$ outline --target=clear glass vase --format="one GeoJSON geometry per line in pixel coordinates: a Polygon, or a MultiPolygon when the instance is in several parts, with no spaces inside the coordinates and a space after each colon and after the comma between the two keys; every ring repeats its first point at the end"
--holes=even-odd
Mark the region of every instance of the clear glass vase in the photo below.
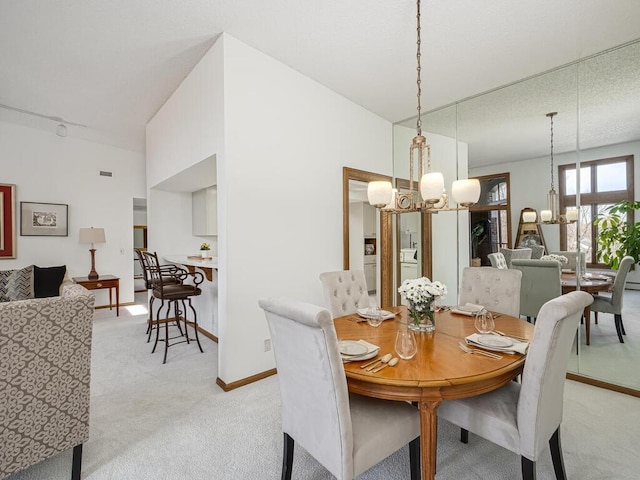
{"type": "Polygon", "coordinates": [[[408,311],[409,315],[408,324],[408,328],[414,331],[421,332],[433,332],[435,329],[435,313],[432,308],[432,302],[427,303],[429,304],[419,306],[415,305],[411,302],[409,302],[408,311]]]}

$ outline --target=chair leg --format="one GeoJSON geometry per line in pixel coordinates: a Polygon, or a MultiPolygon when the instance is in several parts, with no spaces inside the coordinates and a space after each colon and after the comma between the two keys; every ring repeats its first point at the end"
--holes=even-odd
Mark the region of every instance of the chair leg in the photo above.
{"type": "Polygon", "coordinates": [[[526,458],[522,456],[521,457],[522,479],[525,480],[536,480],[536,473],[535,462],[526,458]]]}
{"type": "Polygon", "coordinates": [[[294,453],[294,440],[286,433],[284,433],[283,463],[282,468],[282,473],[281,480],[291,480],[292,470],[293,457],[294,453]]]}
{"type": "MultiPolygon", "coordinates": [[[[193,306],[190,298],[187,299],[189,307],[192,311],[193,315],[193,321],[195,336],[198,346],[202,354],[204,352],[199,339],[198,328],[197,318],[197,314],[195,309],[193,306]]],[[[186,307],[185,310],[186,312],[186,307]]]]}
{"type": "Polygon", "coordinates": [[[560,435],[560,428],[559,426],[550,439],[549,442],[551,453],[552,460],[555,472],[556,480],[566,480],[566,473],[564,465],[562,451],[560,435]]]}
{"type": "Polygon", "coordinates": [[[614,320],[615,326],[620,343],[624,343],[624,340],[622,336],[621,318],[621,314],[615,314],[614,316],[614,320]]]}
{"type": "Polygon", "coordinates": [[[153,305],[155,298],[156,297],[152,296],[151,297],[149,301],[149,316],[147,334],[148,334],[147,343],[149,343],[151,338],[151,335],[153,331],[153,305]]]}
{"type": "Polygon", "coordinates": [[[183,316],[185,333],[184,334],[186,337],[187,344],[190,344],[190,338],[188,332],[188,325],[186,312],[186,308],[184,299],[181,300],[182,306],[183,316]]]}
{"type": "Polygon", "coordinates": [[[162,302],[160,306],[157,311],[156,318],[156,323],[155,327],[156,333],[154,345],[151,353],[155,353],[156,348],[159,341],[160,319],[160,315],[161,311],[164,306],[164,300],[162,300],[162,302]]]}
{"type": "Polygon", "coordinates": [[[165,331],[165,344],[164,353],[163,364],[165,364],[166,363],[169,345],[169,325],[168,316],[170,311],[170,307],[172,302],[170,300],[169,305],[169,306],[167,310],[167,316],[164,323],[165,331]]]}
{"type": "Polygon", "coordinates": [[[421,468],[420,445],[420,437],[417,437],[409,443],[410,465],[410,470],[411,480],[420,480],[421,476],[421,468]]]}
{"type": "Polygon", "coordinates": [[[623,335],[626,335],[626,331],[625,331],[623,323],[621,314],[619,314],[619,322],[621,329],[623,335]]]}
{"type": "Polygon", "coordinates": [[[594,322],[597,326],[598,322],[598,312],[593,312],[595,313],[594,318],[594,322]]]}
{"type": "Polygon", "coordinates": [[[73,449],[72,465],[71,480],[80,480],[81,476],[82,456],[83,444],[77,444],[73,449]]]}
{"type": "Polygon", "coordinates": [[[460,431],[460,440],[461,442],[466,444],[468,443],[469,435],[469,431],[463,428],[461,428],[460,431]]]}

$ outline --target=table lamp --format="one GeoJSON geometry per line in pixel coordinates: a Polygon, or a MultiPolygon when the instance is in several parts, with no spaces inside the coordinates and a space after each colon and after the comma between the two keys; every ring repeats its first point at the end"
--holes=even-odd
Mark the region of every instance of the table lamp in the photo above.
{"type": "Polygon", "coordinates": [[[91,257],[91,270],[88,276],[88,280],[95,280],[99,278],[99,276],[95,268],[95,252],[94,243],[105,243],[106,241],[104,228],[97,228],[92,227],[88,228],[80,228],[79,237],[79,242],[85,244],[90,243],[91,245],[90,251],[91,257]]]}

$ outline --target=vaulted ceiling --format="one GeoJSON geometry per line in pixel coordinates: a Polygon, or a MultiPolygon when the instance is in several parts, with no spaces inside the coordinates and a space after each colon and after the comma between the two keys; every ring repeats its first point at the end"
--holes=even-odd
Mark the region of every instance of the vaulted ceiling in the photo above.
{"type": "MultiPolygon", "coordinates": [[[[106,132],[114,144],[144,150],[144,127],[221,33],[226,32],[394,123],[415,115],[415,1],[402,0],[86,0],[9,0],[0,2],[0,105],[70,122],[70,129],[106,132]]],[[[640,38],[640,3],[636,0],[422,0],[423,110],[430,110],[640,38]]]]}

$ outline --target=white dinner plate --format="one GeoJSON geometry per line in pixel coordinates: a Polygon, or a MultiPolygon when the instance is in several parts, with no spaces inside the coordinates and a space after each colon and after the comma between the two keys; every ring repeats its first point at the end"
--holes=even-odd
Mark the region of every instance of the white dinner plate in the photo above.
{"type": "MultiPolygon", "coordinates": [[[[357,314],[362,317],[365,318],[369,318],[369,313],[368,315],[369,308],[360,308],[362,309],[357,309],[357,314]]],[[[391,312],[384,310],[380,309],[380,313],[383,319],[388,318],[395,316],[395,314],[391,312]]]]}
{"type": "Polygon", "coordinates": [[[373,350],[368,353],[361,355],[354,356],[346,355],[341,355],[344,362],[361,361],[370,359],[376,356],[379,352],[379,348],[373,350]]]}
{"type": "Polygon", "coordinates": [[[476,313],[481,311],[484,310],[484,307],[480,305],[468,304],[464,305],[453,307],[457,310],[462,311],[460,312],[476,313]]]}
{"type": "Polygon", "coordinates": [[[481,335],[477,337],[476,342],[481,345],[488,347],[497,348],[507,348],[513,346],[514,342],[510,339],[505,337],[493,335],[481,335]]]}
{"type": "Polygon", "coordinates": [[[338,343],[340,354],[347,356],[355,356],[362,355],[366,354],[369,350],[367,346],[357,341],[345,340],[338,343]]]}

